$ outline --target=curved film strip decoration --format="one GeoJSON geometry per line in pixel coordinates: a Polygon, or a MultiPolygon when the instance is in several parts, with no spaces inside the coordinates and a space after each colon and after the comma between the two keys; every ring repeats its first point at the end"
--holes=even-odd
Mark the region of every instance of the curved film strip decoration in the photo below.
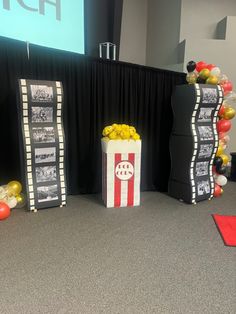
{"type": "Polygon", "coordinates": [[[24,146],[24,166],[29,209],[32,211],[37,211],[37,209],[66,205],[66,191],[65,168],[65,145],[63,124],[62,120],[63,98],[63,91],[61,82],[31,80],[19,79],[19,86],[20,90],[19,113],[21,123],[24,146]]]}
{"type": "Polygon", "coordinates": [[[220,85],[192,84],[194,85],[187,85],[177,86],[172,98],[172,105],[174,116],[174,123],[170,141],[171,165],[171,172],[169,182],[169,194],[174,197],[193,204],[202,200],[213,198],[214,188],[214,180],[212,170],[213,162],[218,146],[218,136],[216,127],[217,115],[223,101],[223,94],[220,85]]]}

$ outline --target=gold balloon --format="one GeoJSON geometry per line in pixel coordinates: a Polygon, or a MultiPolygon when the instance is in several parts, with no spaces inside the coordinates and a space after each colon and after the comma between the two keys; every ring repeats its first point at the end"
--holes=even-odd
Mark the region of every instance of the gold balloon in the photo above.
{"type": "Polygon", "coordinates": [[[234,109],[230,107],[228,109],[227,107],[223,115],[223,117],[224,119],[229,120],[234,118],[236,113],[234,109]]]}
{"type": "Polygon", "coordinates": [[[195,84],[197,80],[197,74],[194,72],[189,72],[191,73],[187,73],[186,77],[186,81],[190,84],[195,84]]]}
{"type": "Polygon", "coordinates": [[[227,155],[223,154],[219,156],[222,158],[223,162],[224,165],[228,164],[229,160],[229,157],[227,155]]]}
{"type": "Polygon", "coordinates": [[[17,194],[16,199],[18,204],[20,205],[24,203],[25,201],[25,197],[22,193],[18,195],[17,194]]]}
{"type": "Polygon", "coordinates": [[[20,182],[16,181],[12,181],[7,184],[8,195],[11,196],[11,195],[15,196],[21,193],[22,189],[22,186],[20,182]]]}
{"type": "Polygon", "coordinates": [[[199,74],[199,77],[203,79],[207,79],[210,75],[210,70],[206,68],[205,68],[201,70],[199,74]]]}
{"type": "Polygon", "coordinates": [[[224,150],[224,148],[220,145],[219,144],[218,149],[216,155],[217,156],[219,156],[223,154],[224,150]]]}
{"type": "Polygon", "coordinates": [[[218,83],[218,77],[214,75],[212,75],[208,77],[206,81],[206,84],[217,85],[218,83]]]}

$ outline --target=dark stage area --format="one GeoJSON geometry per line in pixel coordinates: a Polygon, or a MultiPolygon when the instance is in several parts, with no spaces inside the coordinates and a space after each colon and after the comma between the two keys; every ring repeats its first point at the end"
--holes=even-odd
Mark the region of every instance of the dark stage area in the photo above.
{"type": "Polygon", "coordinates": [[[68,194],[96,193],[101,191],[101,148],[100,142],[103,126],[114,123],[126,123],[135,126],[142,139],[142,162],[141,187],[142,191],[151,190],[166,191],[170,169],[169,138],[172,126],[171,94],[175,85],[185,83],[185,74],[119,62],[109,61],[61,51],[30,45],[29,59],[27,55],[26,43],[1,38],[0,43],[0,79],[1,83],[0,104],[1,111],[0,120],[1,147],[0,174],[0,184],[4,184],[11,180],[23,180],[20,162],[21,143],[19,139],[17,104],[18,78],[28,79],[54,80],[63,82],[65,100],[64,111],[64,122],[66,141],[67,167],[68,194]]]}

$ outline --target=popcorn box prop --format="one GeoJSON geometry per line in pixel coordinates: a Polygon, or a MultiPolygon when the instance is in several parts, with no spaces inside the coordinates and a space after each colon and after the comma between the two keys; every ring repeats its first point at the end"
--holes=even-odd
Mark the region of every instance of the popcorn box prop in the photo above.
{"type": "Polygon", "coordinates": [[[111,140],[107,141],[102,138],[102,172],[103,176],[102,189],[102,197],[106,207],[117,207],[136,206],[140,205],[140,180],[141,158],[141,140],[111,140]]]}

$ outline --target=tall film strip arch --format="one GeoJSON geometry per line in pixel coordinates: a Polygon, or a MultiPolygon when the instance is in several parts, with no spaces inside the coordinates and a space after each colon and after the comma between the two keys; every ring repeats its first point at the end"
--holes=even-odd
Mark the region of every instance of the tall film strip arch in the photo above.
{"type": "Polygon", "coordinates": [[[212,198],[214,191],[214,180],[212,171],[213,161],[216,154],[219,142],[216,126],[218,112],[223,102],[223,93],[220,85],[195,84],[190,85],[185,85],[177,86],[172,98],[172,106],[174,117],[173,127],[170,139],[171,169],[168,191],[170,195],[186,202],[194,204],[199,201],[212,198]]]}
{"type": "Polygon", "coordinates": [[[20,90],[18,105],[19,115],[22,134],[23,149],[22,150],[22,167],[25,177],[28,205],[30,210],[35,212],[39,209],[66,205],[65,151],[65,140],[63,124],[63,88],[61,82],[53,81],[29,80],[19,79],[19,92],[20,90]]]}

